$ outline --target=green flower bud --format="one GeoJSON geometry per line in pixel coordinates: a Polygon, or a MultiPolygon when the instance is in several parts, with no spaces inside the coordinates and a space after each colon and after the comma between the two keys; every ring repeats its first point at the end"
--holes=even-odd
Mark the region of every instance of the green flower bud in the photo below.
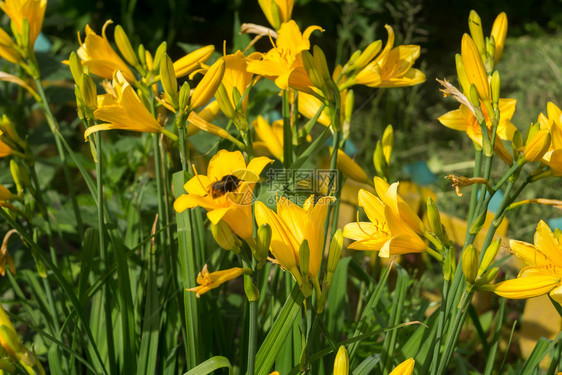
{"type": "Polygon", "coordinates": [[[427,212],[430,230],[441,240],[443,239],[443,225],[442,225],[439,211],[435,203],[430,196],[427,199],[427,212]]]}
{"type": "Polygon", "coordinates": [[[491,243],[485,251],[482,261],[478,269],[478,277],[484,274],[484,273],[493,262],[499,250],[501,243],[501,239],[498,238],[491,243]]]}
{"type": "Polygon", "coordinates": [[[121,53],[127,62],[133,66],[138,66],[139,62],[132,46],[129,39],[124,30],[120,25],[116,25],[114,32],[114,38],[118,48],[121,53]]]}
{"type": "Polygon", "coordinates": [[[473,283],[476,278],[478,270],[478,254],[476,248],[472,245],[468,245],[464,250],[462,254],[462,270],[464,275],[468,282],[473,283]]]}
{"type": "Polygon", "coordinates": [[[264,223],[258,228],[257,239],[257,251],[255,255],[258,261],[266,261],[269,251],[272,234],[272,229],[268,223],[264,223]]]}
{"type": "Polygon", "coordinates": [[[188,105],[190,98],[190,87],[188,83],[184,82],[181,87],[180,89],[179,96],[179,107],[180,111],[181,111],[185,110],[188,106],[188,105]]]}
{"type": "Polygon", "coordinates": [[[248,299],[248,301],[253,302],[258,300],[260,294],[259,290],[252,280],[250,275],[244,275],[244,290],[246,295],[248,299]]]}
{"type": "Polygon", "coordinates": [[[487,213],[488,212],[484,211],[476,218],[475,218],[470,228],[469,232],[470,234],[475,235],[480,231],[485,221],[487,213]]]}
{"type": "Polygon", "coordinates": [[[167,44],[166,42],[162,42],[157,49],[154,56],[152,67],[153,71],[159,71],[159,68],[167,49],[167,44]]]}
{"type": "Polygon", "coordinates": [[[479,16],[475,10],[471,10],[469,17],[468,24],[471,36],[480,54],[480,55],[484,55],[485,51],[485,46],[481,20],[479,16]]]}
{"type": "Polygon", "coordinates": [[[499,102],[500,94],[500,75],[498,71],[496,69],[492,75],[490,83],[491,94],[492,98],[492,103],[494,107],[497,107],[499,102]]]}
{"type": "Polygon", "coordinates": [[[162,61],[159,68],[160,72],[160,78],[164,91],[166,98],[171,105],[177,110],[179,105],[179,99],[177,89],[177,80],[172,61],[168,55],[164,54],[162,61]]]}

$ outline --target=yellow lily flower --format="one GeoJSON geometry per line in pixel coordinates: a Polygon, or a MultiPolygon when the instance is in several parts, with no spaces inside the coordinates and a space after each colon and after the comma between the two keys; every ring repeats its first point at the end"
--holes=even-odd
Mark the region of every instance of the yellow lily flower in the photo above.
{"type": "Polygon", "coordinates": [[[412,358],[406,360],[397,366],[389,375],[410,375],[412,374],[414,369],[415,362],[416,361],[412,358]]]}
{"type": "Polygon", "coordinates": [[[252,242],[253,225],[251,205],[253,196],[253,187],[259,180],[259,175],[266,165],[273,161],[266,157],[259,157],[252,159],[247,165],[240,151],[230,152],[226,150],[220,150],[209,162],[206,175],[198,174],[187,182],[184,187],[188,194],[184,194],[177,198],[174,204],[174,209],[178,212],[182,212],[189,208],[202,207],[208,211],[207,215],[212,224],[217,224],[221,219],[240,237],[248,242],[252,242]]]}
{"type": "Polygon", "coordinates": [[[19,64],[23,61],[17,49],[17,47],[13,40],[4,30],[0,28],[0,56],[6,60],[15,64],[19,64]]]}
{"type": "Polygon", "coordinates": [[[363,208],[370,222],[359,222],[346,224],[342,235],[355,241],[347,247],[351,249],[360,250],[379,251],[379,257],[387,257],[398,254],[422,252],[426,249],[426,245],[419,235],[425,231],[424,224],[397,192],[398,182],[390,185],[380,178],[375,176],[374,183],[378,197],[363,189],[359,190],[358,199],[359,206],[363,208]]]}
{"type": "Polygon", "coordinates": [[[5,235],[1,245],[0,252],[0,275],[4,276],[6,271],[6,264],[13,275],[16,273],[15,265],[11,256],[8,251],[8,242],[11,236],[18,232],[14,229],[8,231],[5,235]]]}
{"type": "MultiPolygon", "coordinates": [[[[352,159],[343,151],[340,149],[338,149],[337,156],[337,168],[342,171],[345,176],[359,182],[365,183],[369,183],[369,178],[364,170],[352,159]]],[[[330,147],[330,156],[333,152],[333,147],[330,147]]]]}
{"type": "Polygon", "coordinates": [[[253,143],[254,147],[258,149],[266,149],[273,156],[283,162],[283,121],[281,120],[276,121],[271,125],[260,115],[253,123],[253,124],[258,140],[253,143]]]}
{"type": "Polygon", "coordinates": [[[273,47],[270,51],[263,55],[261,60],[257,61],[251,61],[247,67],[247,71],[256,74],[263,76],[274,81],[279,88],[286,90],[290,87],[294,88],[300,91],[311,91],[312,83],[304,68],[301,55],[302,51],[309,50],[310,46],[309,38],[312,32],[316,30],[323,30],[318,26],[310,26],[302,33],[296,23],[292,20],[282,24],[278,32],[277,45],[271,40],[273,47]]]}
{"type": "Polygon", "coordinates": [[[341,345],[338,350],[334,363],[333,375],[348,375],[349,373],[349,357],[346,349],[345,346],[341,345]]]}
{"type": "Polygon", "coordinates": [[[113,21],[107,20],[102,29],[102,36],[97,35],[87,24],[85,29],[86,35],[83,43],[79,35],[80,48],[76,51],[81,60],[83,65],[88,67],[91,73],[106,79],[112,79],[116,71],[120,71],[127,81],[132,82],[136,81],[133,73],[128,66],[112,48],[106,36],[106,29],[113,21]]]}
{"type": "Polygon", "coordinates": [[[98,95],[98,107],[94,112],[95,118],[106,123],[95,125],[87,128],[84,134],[85,140],[92,133],[103,130],[118,129],[139,132],[158,133],[162,133],[173,139],[177,139],[176,135],[164,129],[143,104],[135,91],[130,85],[120,71],[116,71],[111,88],[114,92],[110,94],[98,95]]]}
{"type": "Polygon", "coordinates": [[[391,26],[385,25],[388,35],[387,44],[381,53],[365,66],[361,70],[358,74],[344,85],[346,87],[356,84],[365,85],[369,87],[381,87],[385,88],[394,87],[404,87],[419,84],[425,81],[425,76],[419,69],[411,68],[420,55],[420,47],[416,45],[405,45],[394,47],[394,32],[391,26]]]}
{"type": "Polygon", "coordinates": [[[282,23],[288,22],[291,18],[292,11],[294,3],[294,0],[258,0],[259,4],[269,23],[277,30],[282,23]]]}
{"type": "MultiPolygon", "coordinates": [[[[13,149],[5,143],[4,142],[0,140],[0,158],[8,156],[12,154],[13,153],[13,149]]],[[[4,132],[0,131],[0,135],[4,134],[2,133],[4,132]]]]}
{"type": "Polygon", "coordinates": [[[6,353],[15,360],[19,362],[29,373],[35,373],[32,367],[37,366],[37,371],[41,374],[46,374],[42,366],[33,353],[26,348],[20,340],[14,326],[13,325],[1,304],[0,305],[0,344],[6,353]]]}
{"type": "Polygon", "coordinates": [[[176,77],[179,78],[184,76],[190,74],[200,67],[202,63],[206,62],[211,56],[214,51],[214,46],[210,45],[198,49],[188,54],[174,62],[173,65],[176,77]]]}
{"type": "Polygon", "coordinates": [[[469,97],[468,95],[471,84],[474,84],[481,100],[486,101],[491,99],[490,90],[490,86],[486,72],[481,57],[474,41],[468,34],[464,34],[461,43],[461,55],[466,75],[467,83],[466,88],[463,84],[463,91],[465,96],[469,97]]]}
{"type": "Polygon", "coordinates": [[[277,262],[284,268],[291,272],[300,285],[301,273],[299,269],[299,253],[300,247],[304,240],[307,240],[309,248],[309,268],[308,275],[317,280],[322,258],[324,238],[324,227],[329,205],[333,197],[320,197],[314,205],[315,200],[313,194],[305,202],[302,208],[281,196],[277,203],[277,214],[263,203],[258,201],[255,205],[255,216],[258,226],[268,223],[272,230],[270,249],[277,262]]]}
{"type": "MultiPolygon", "coordinates": [[[[482,146],[482,135],[481,128],[476,118],[470,109],[464,105],[460,105],[459,109],[451,111],[439,117],[438,121],[445,126],[455,130],[466,132],[473,142],[482,146]]],[[[512,157],[502,144],[501,140],[505,140],[510,141],[513,137],[516,127],[510,122],[515,110],[516,104],[516,99],[500,99],[498,104],[500,113],[500,117],[497,129],[497,135],[494,147],[495,151],[502,160],[509,164],[512,164],[512,157]]],[[[489,133],[491,136],[492,123],[486,108],[482,103],[481,107],[489,133]]]]}
{"type": "Polygon", "coordinates": [[[562,239],[560,234],[554,234],[545,222],[541,220],[538,224],[534,237],[534,245],[522,241],[510,240],[510,246],[515,255],[523,261],[527,266],[520,271],[516,279],[504,281],[489,287],[488,289],[501,296],[513,299],[523,299],[535,297],[548,293],[552,299],[562,305],[562,239]]]}
{"type": "MultiPolygon", "coordinates": [[[[247,70],[248,62],[259,60],[260,54],[254,53],[245,58],[244,54],[240,51],[237,51],[236,53],[224,56],[225,66],[225,70],[222,82],[228,95],[228,98],[233,108],[236,108],[239,104],[233,99],[233,91],[235,87],[242,97],[250,85],[252,81],[253,74],[247,70]]],[[[245,115],[249,96],[250,95],[246,95],[241,103],[242,113],[245,115]]]]}
{"type": "Polygon", "coordinates": [[[0,201],[7,201],[12,200],[17,198],[17,196],[12,193],[11,192],[11,191],[4,186],[2,185],[0,185],[0,201]]]}
{"type": "Polygon", "coordinates": [[[562,173],[562,111],[554,103],[550,102],[547,105],[547,117],[542,113],[539,115],[538,120],[541,130],[549,130],[551,137],[551,141],[549,149],[544,155],[542,159],[542,162],[550,166],[551,168],[559,173],[562,173]]]}
{"type": "Polygon", "coordinates": [[[29,46],[32,48],[41,30],[47,3],[47,0],[6,0],[4,1],[0,1],[0,7],[9,17],[15,28],[21,35],[22,32],[23,22],[26,18],[29,25],[29,46]]]}
{"type": "Polygon", "coordinates": [[[226,270],[218,271],[210,273],[207,268],[207,264],[205,264],[202,270],[198,275],[196,280],[199,286],[185,290],[196,293],[196,296],[199,297],[210,290],[218,287],[224,283],[228,281],[232,280],[244,274],[250,274],[251,270],[246,268],[234,267],[226,270]]]}

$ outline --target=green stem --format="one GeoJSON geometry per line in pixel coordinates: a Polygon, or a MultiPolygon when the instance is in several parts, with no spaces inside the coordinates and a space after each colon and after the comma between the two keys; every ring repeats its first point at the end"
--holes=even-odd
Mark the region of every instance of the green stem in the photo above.
{"type": "MultiPolygon", "coordinates": [[[[474,212],[476,208],[477,200],[477,195],[478,187],[475,183],[472,187],[469,210],[467,219],[467,223],[470,224],[474,217],[474,212]]],[[[475,150],[475,164],[474,166],[473,177],[479,177],[481,170],[482,154],[482,150],[475,150]]],[[[468,244],[469,232],[469,225],[467,225],[467,229],[465,239],[465,248],[468,244]]]]}
{"type": "MultiPolygon", "coordinates": [[[[96,155],[97,160],[96,167],[97,203],[98,223],[98,236],[100,256],[100,262],[102,266],[105,265],[108,258],[107,251],[105,244],[104,202],[103,179],[102,169],[103,167],[102,142],[100,131],[95,133],[96,155]]],[[[111,291],[107,283],[104,283],[103,290],[105,325],[105,329],[107,345],[110,373],[117,373],[117,367],[115,355],[115,348],[113,326],[112,311],[110,303],[112,299],[111,291]]]]}
{"type": "Polygon", "coordinates": [[[292,139],[293,137],[291,125],[290,111],[289,92],[288,90],[284,90],[283,93],[282,106],[283,128],[283,165],[286,170],[290,169],[292,164],[292,152],[293,154],[292,145],[292,139]]]}
{"type": "Polygon", "coordinates": [[[464,293],[463,299],[460,305],[460,310],[456,312],[455,319],[449,331],[450,333],[447,341],[445,345],[445,352],[439,364],[437,375],[442,375],[446,369],[450,361],[454,348],[459,336],[466,317],[468,304],[471,302],[473,293],[472,291],[464,293]]]}
{"type": "Polygon", "coordinates": [[[75,190],[67,163],[66,158],[66,153],[59,137],[62,137],[58,123],[51,111],[40,79],[36,77],[35,82],[37,87],[37,91],[41,99],[40,105],[41,105],[45,114],[48,123],[52,132],[55,137],[55,143],[57,148],[63,171],[69,192],[79,234],[82,240],[84,233],[84,227],[76,196],[75,190]]]}
{"type": "MultiPolygon", "coordinates": [[[[442,337],[444,328],[444,324],[447,310],[445,301],[447,301],[449,288],[449,280],[443,280],[443,292],[438,321],[437,332],[432,345],[434,345],[433,350],[433,357],[432,361],[433,365],[431,368],[431,375],[435,375],[437,368],[442,337]]],[[[449,249],[449,251],[455,251],[455,249],[449,249]]]]}

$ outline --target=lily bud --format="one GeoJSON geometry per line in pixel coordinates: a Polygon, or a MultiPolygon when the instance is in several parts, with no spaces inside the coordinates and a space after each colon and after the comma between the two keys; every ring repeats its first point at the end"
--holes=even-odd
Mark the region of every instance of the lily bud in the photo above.
{"type": "Polygon", "coordinates": [[[523,147],[523,138],[521,133],[519,130],[515,130],[512,140],[512,149],[513,157],[516,161],[517,160],[519,156],[518,151],[519,150],[523,147]]]}
{"type": "Polygon", "coordinates": [[[479,267],[477,276],[479,277],[484,274],[484,273],[493,262],[499,250],[501,242],[501,239],[498,238],[491,243],[485,251],[482,261],[479,267]]]}
{"type": "Polygon", "coordinates": [[[458,79],[464,95],[467,96],[469,95],[470,87],[470,83],[467,76],[464,64],[464,62],[461,55],[460,54],[456,54],[455,56],[455,60],[458,79]]]}
{"type": "Polygon", "coordinates": [[[220,247],[226,250],[231,250],[236,254],[240,251],[240,247],[241,243],[240,241],[230,228],[225,222],[221,220],[216,224],[211,224],[211,232],[213,237],[220,247]]]}
{"type": "Polygon", "coordinates": [[[119,25],[116,25],[114,32],[114,38],[118,48],[121,53],[125,59],[128,63],[135,67],[139,65],[139,61],[130,42],[130,41],[123,28],[119,25]]]}
{"type": "Polygon", "coordinates": [[[314,86],[321,90],[323,94],[329,98],[330,91],[328,86],[319,67],[317,67],[316,62],[313,56],[307,51],[303,51],[301,55],[303,64],[307,74],[314,86]]]}
{"type": "Polygon", "coordinates": [[[502,54],[507,33],[508,25],[506,13],[502,11],[497,17],[494,22],[492,27],[491,36],[494,40],[495,48],[493,58],[494,56],[494,65],[497,64],[500,59],[502,54]]]}
{"type": "Polygon", "coordinates": [[[70,54],[69,61],[69,65],[74,81],[78,84],[83,73],[83,68],[79,58],[78,57],[75,51],[74,51],[70,54]]]}
{"type": "Polygon", "coordinates": [[[492,98],[492,103],[494,107],[497,107],[499,102],[500,94],[500,76],[498,71],[496,69],[492,75],[490,85],[491,92],[492,98]]]}
{"type": "Polygon", "coordinates": [[[468,245],[464,250],[462,254],[462,270],[464,275],[468,282],[473,283],[476,278],[478,270],[478,254],[475,247],[472,245],[468,245]]]}
{"type": "Polygon", "coordinates": [[[485,221],[487,212],[483,211],[473,222],[469,230],[469,233],[474,235],[478,233],[482,227],[485,221]]]}
{"type": "Polygon", "coordinates": [[[345,95],[344,114],[344,120],[349,123],[351,122],[352,114],[353,116],[354,104],[354,91],[352,90],[348,90],[346,96],[345,95]]]}
{"type": "Polygon", "coordinates": [[[393,147],[394,139],[394,135],[393,128],[391,124],[388,124],[383,133],[382,140],[382,144],[383,152],[386,162],[387,165],[390,165],[390,161],[393,147]]]}
{"type": "Polygon", "coordinates": [[[198,49],[192,52],[181,58],[174,63],[174,68],[177,78],[182,77],[191,73],[200,67],[201,63],[203,63],[209,59],[213,53],[215,48],[211,45],[209,45],[198,49]]]}
{"type": "Polygon", "coordinates": [[[360,70],[372,60],[379,52],[382,46],[382,40],[377,40],[368,45],[365,49],[359,56],[350,66],[350,70],[360,70]]]}
{"type": "Polygon", "coordinates": [[[357,50],[353,52],[348,61],[344,66],[342,70],[342,71],[344,74],[354,69],[354,65],[356,60],[358,59],[361,54],[361,50],[357,50]]]}
{"type": "Polygon", "coordinates": [[[19,195],[23,194],[25,187],[30,186],[30,181],[29,176],[25,167],[13,159],[10,159],[10,168],[11,174],[16,185],[17,190],[19,195]]]}
{"type": "Polygon", "coordinates": [[[378,176],[383,177],[387,176],[385,172],[387,167],[382,145],[380,139],[377,143],[373,157],[374,166],[378,176]]]}
{"type": "Polygon", "coordinates": [[[476,282],[477,286],[481,286],[489,284],[497,277],[499,271],[499,267],[495,267],[485,272],[476,282]]]}
{"type": "Polygon", "coordinates": [[[236,113],[234,108],[230,100],[227,92],[225,87],[222,83],[215,93],[215,97],[221,110],[227,118],[232,120],[236,117],[236,113]]]}
{"type": "Polygon", "coordinates": [[[138,47],[137,52],[139,59],[140,62],[143,67],[148,67],[146,59],[146,52],[145,48],[141,43],[138,47]]]}
{"type": "Polygon", "coordinates": [[[80,82],[79,86],[82,99],[85,106],[90,110],[95,110],[97,106],[97,89],[95,84],[93,80],[90,76],[86,74],[82,74],[79,82],[80,82]]]}
{"type": "Polygon", "coordinates": [[[342,230],[338,229],[334,234],[331,241],[330,246],[327,265],[327,272],[326,279],[328,284],[331,284],[331,279],[336,269],[340,259],[343,246],[343,237],[342,230]]]}
{"type": "Polygon", "coordinates": [[[485,46],[481,20],[479,16],[475,10],[471,10],[469,17],[468,24],[471,35],[477,48],[480,55],[484,55],[485,51],[485,46]]]}
{"type": "Polygon", "coordinates": [[[177,89],[177,81],[172,61],[167,54],[164,54],[162,61],[159,68],[160,70],[160,78],[164,91],[165,95],[167,99],[174,108],[177,109],[179,105],[179,99],[177,89]]]}
{"type": "Polygon", "coordinates": [[[188,106],[189,101],[190,97],[190,87],[188,83],[184,82],[181,87],[180,89],[179,96],[179,109],[181,110],[185,110],[188,106]]]}
{"type": "MultiPolygon", "coordinates": [[[[368,183],[371,181],[363,169],[344,152],[340,149],[338,149],[337,156],[337,168],[341,170],[345,176],[359,182],[368,183]]],[[[334,148],[330,147],[330,154],[333,154],[333,149],[334,148]]]]}
{"type": "Polygon", "coordinates": [[[258,228],[257,241],[257,251],[255,255],[258,261],[266,261],[269,251],[272,234],[272,229],[268,223],[264,223],[258,228]]]}
{"type": "Polygon", "coordinates": [[[332,80],[328,67],[325,55],[321,48],[315,44],[313,50],[314,55],[313,55],[315,63],[316,69],[318,70],[319,74],[323,81],[327,84],[332,80]]]}
{"type": "Polygon", "coordinates": [[[444,238],[443,237],[443,225],[442,225],[439,211],[435,203],[430,196],[429,198],[428,196],[426,204],[427,206],[427,212],[430,230],[440,239],[444,238]]]}
{"type": "Polygon", "coordinates": [[[444,280],[449,281],[452,279],[456,269],[456,253],[454,248],[450,248],[447,252],[444,261],[443,268],[444,276],[444,280]]]}
{"type": "Polygon", "coordinates": [[[162,42],[157,49],[155,53],[153,63],[151,67],[150,68],[151,70],[155,70],[159,69],[159,67],[166,53],[167,48],[167,44],[166,42],[162,42]]]}
{"type": "Polygon", "coordinates": [[[469,96],[468,98],[472,106],[476,108],[480,108],[480,99],[477,88],[476,87],[474,84],[471,84],[469,91],[469,96]]]}
{"type": "Polygon", "coordinates": [[[247,275],[244,275],[244,290],[247,297],[248,301],[253,302],[258,300],[259,298],[260,293],[258,288],[257,287],[253,282],[251,276],[247,275]]]}
{"type": "Polygon", "coordinates": [[[194,90],[191,96],[191,108],[194,109],[203,106],[208,103],[215,94],[222,81],[225,70],[225,62],[223,58],[219,58],[209,69],[194,90]]]}
{"type": "Polygon", "coordinates": [[[531,162],[535,162],[540,160],[548,150],[550,146],[551,140],[551,135],[549,130],[543,129],[535,132],[532,137],[528,139],[524,151],[524,156],[526,161],[531,162]]]}
{"type": "Polygon", "coordinates": [[[349,359],[347,351],[343,345],[339,347],[339,348],[335,359],[333,373],[335,375],[348,375],[349,373],[349,359]]]}

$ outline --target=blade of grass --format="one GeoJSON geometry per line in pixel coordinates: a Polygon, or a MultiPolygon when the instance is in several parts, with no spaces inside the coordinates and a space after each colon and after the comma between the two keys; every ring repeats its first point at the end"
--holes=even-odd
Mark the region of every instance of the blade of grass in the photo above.
{"type": "Polygon", "coordinates": [[[292,328],[293,324],[299,313],[304,298],[299,288],[296,284],[289,297],[286,301],[274,324],[271,328],[259,349],[256,358],[256,371],[257,375],[268,374],[284,342],[283,338],[287,338],[292,328]]]}
{"type": "MultiPolygon", "coordinates": [[[[487,360],[484,375],[491,375],[492,373],[495,360],[500,340],[501,333],[501,329],[503,324],[503,320],[505,312],[506,299],[501,297],[500,302],[500,307],[498,313],[498,317],[494,336],[491,348],[486,348],[484,349],[487,354],[487,360]]],[[[481,338],[484,343],[485,341],[485,337],[481,338]]],[[[478,320],[478,318],[475,319],[478,320]]]]}
{"type": "MultiPolygon", "coordinates": [[[[200,337],[199,328],[198,310],[196,296],[192,293],[185,290],[194,286],[196,275],[196,269],[193,239],[193,234],[191,224],[190,211],[185,211],[181,213],[176,213],[178,242],[179,250],[179,259],[182,282],[185,319],[185,334],[187,357],[187,364],[188,368],[194,368],[198,362],[199,352],[198,345],[200,337]]],[[[184,172],[178,172],[173,174],[173,188],[177,199],[183,191],[183,186],[185,182],[184,172]]]]}
{"type": "Polygon", "coordinates": [[[199,365],[189,371],[184,373],[183,375],[205,375],[209,374],[214,371],[221,368],[228,368],[230,375],[233,375],[233,370],[229,360],[227,358],[220,356],[215,356],[203,362],[199,365]]]}
{"type": "Polygon", "coordinates": [[[93,351],[98,363],[97,364],[97,371],[106,374],[108,374],[107,370],[104,365],[100,354],[96,345],[87,319],[83,309],[72,287],[66,280],[58,268],[51,261],[40,246],[36,244],[28,233],[15,221],[11,217],[6,211],[0,209],[0,214],[7,222],[10,226],[18,231],[18,233],[27,243],[31,247],[33,247],[41,259],[49,268],[65,294],[69,299],[71,304],[75,310],[82,325],[90,341],[89,347],[93,351]]]}
{"type": "MultiPolygon", "coordinates": [[[[396,287],[394,293],[394,303],[391,312],[389,321],[391,325],[397,325],[401,318],[402,309],[406,295],[409,279],[407,272],[402,268],[398,268],[398,278],[396,287]]],[[[396,340],[398,331],[395,329],[386,335],[383,345],[381,362],[383,365],[383,374],[388,374],[394,359],[394,352],[396,344],[396,340]]]]}

